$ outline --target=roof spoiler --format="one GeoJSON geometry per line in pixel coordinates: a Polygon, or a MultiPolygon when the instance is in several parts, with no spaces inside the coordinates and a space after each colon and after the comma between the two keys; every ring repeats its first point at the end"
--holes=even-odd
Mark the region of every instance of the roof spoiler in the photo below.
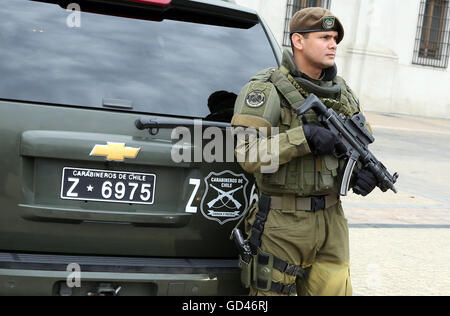
{"type": "MultiPolygon", "coordinates": [[[[178,20],[223,26],[242,28],[249,28],[258,23],[259,19],[257,14],[254,10],[240,6],[231,1],[215,0],[76,0],[83,12],[87,12],[147,20],[160,21],[167,19],[178,20]]],[[[73,0],[34,0],[36,1],[59,4],[63,9],[67,9],[68,5],[74,2],[73,0]]]]}

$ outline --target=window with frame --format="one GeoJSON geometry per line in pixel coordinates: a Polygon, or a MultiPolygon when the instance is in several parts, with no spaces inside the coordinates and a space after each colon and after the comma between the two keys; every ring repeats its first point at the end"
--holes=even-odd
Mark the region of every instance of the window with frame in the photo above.
{"type": "Polygon", "coordinates": [[[292,16],[299,10],[308,7],[322,7],[328,9],[330,8],[330,4],[331,0],[287,0],[287,8],[286,13],[284,33],[283,42],[283,46],[288,47],[292,46],[291,45],[289,27],[292,16]]]}
{"type": "Polygon", "coordinates": [[[413,59],[413,64],[416,64],[441,68],[447,68],[448,64],[450,45],[450,19],[449,0],[421,0],[420,10],[413,59]]]}

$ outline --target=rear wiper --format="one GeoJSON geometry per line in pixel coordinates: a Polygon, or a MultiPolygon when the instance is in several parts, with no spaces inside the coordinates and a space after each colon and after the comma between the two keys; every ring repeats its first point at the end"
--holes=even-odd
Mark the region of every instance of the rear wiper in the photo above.
{"type": "Polygon", "coordinates": [[[212,121],[208,121],[200,119],[189,119],[171,118],[161,117],[153,118],[143,117],[135,121],[135,126],[140,130],[149,129],[149,133],[152,135],[158,134],[160,129],[170,129],[183,126],[185,127],[188,126],[217,127],[225,129],[232,126],[230,123],[216,122],[212,121]]]}

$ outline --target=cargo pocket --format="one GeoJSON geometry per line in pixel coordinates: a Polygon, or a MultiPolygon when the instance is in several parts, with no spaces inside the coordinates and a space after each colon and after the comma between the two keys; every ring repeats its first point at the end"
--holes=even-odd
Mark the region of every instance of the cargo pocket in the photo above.
{"type": "Polygon", "coordinates": [[[319,181],[318,185],[320,190],[327,190],[332,189],[335,183],[335,178],[337,177],[338,173],[339,164],[339,160],[334,157],[330,155],[327,155],[322,157],[322,167],[318,177],[319,181]]]}
{"type": "Polygon", "coordinates": [[[286,164],[279,166],[278,172],[272,173],[264,173],[263,176],[263,183],[265,184],[279,186],[284,186],[286,182],[286,180],[287,168],[288,164],[286,164]]]}
{"type": "Polygon", "coordinates": [[[289,129],[290,125],[291,127],[292,118],[292,114],[289,108],[285,107],[287,106],[282,106],[280,109],[280,122],[281,120],[280,132],[284,132],[289,129]]]}
{"type": "Polygon", "coordinates": [[[243,261],[241,256],[239,256],[239,266],[241,270],[241,281],[242,285],[246,288],[248,288],[251,286],[252,282],[252,268],[253,258],[250,259],[250,262],[246,263],[244,260],[243,261]]]}
{"type": "Polygon", "coordinates": [[[315,163],[314,156],[312,155],[308,155],[301,158],[301,166],[299,175],[301,178],[299,182],[301,185],[301,190],[302,195],[311,195],[315,190],[315,163]]]}

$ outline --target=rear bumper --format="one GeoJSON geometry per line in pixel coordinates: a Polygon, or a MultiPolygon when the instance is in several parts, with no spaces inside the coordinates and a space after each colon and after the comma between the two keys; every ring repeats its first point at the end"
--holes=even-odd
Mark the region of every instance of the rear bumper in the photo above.
{"type": "Polygon", "coordinates": [[[51,255],[12,253],[0,253],[0,295],[109,295],[116,291],[118,295],[157,295],[161,296],[170,295],[190,296],[197,295],[244,295],[246,291],[240,285],[240,272],[237,260],[221,259],[174,259],[152,258],[112,257],[51,255]]]}

